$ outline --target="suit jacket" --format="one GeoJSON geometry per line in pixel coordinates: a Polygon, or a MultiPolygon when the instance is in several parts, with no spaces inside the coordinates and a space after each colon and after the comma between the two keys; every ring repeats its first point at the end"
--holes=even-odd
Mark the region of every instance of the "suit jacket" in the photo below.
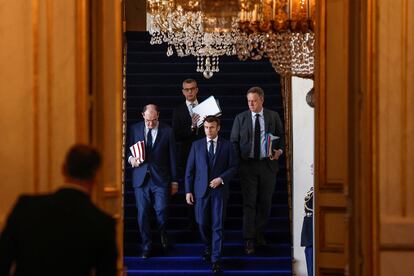
{"type": "MultiPolygon", "coordinates": [[[[237,115],[234,121],[232,128],[230,139],[233,144],[235,150],[238,157],[244,160],[248,159],[252,148],[252,144],[254,136],[253,129],[252,119],[250,109],[237,115]]],[[[265,132],[279,137],[278,142],[277,148],[284,150],[284,137],[283,126],[280,118],[277,112],[268,109],[264,109],[263,112],[265,128],[265,132]]],[[[268,159],[268,165],[273,169],[277,170],[278,166],[278,161],[268,159]]]]}
{"type": "Polygon", "coordinates": [[[20,197],[8,218],[6,226],[0,237],[0,275],[7,275],[13,262],[17,263],[14,275],[90,275],[91,269],[96,269],[96,275],[116,275],[116,267],[117,255],[115,231],[115,220],[97,208],[86,194],[81,191],[70,188],[62,188],[53,194],[36,196],[24,196],[20,197]]]}
{"type": "MultiPolygon", "coordinates": [[[[134,187],[140,187],[144,182],[145,177],[148,171],[150,172],[153,182],[158,186],[166,188],[171,181],[176,181],[176,160],[175,139],[171,127],[160,122],[158,126],[158,131],[150,154],[147,153],[143,164],[136,168],[132,168],[132,181],[134,187]]],[[[144,122],[140,122],[131,126],[129,137],[129,143],[128,147],[139,141],[145,141],[145,126],[144,122]]],[[[127,155],[131,157],[131,154],[127,155]]]]}
{"type": "Polygon", "coordinates": [[[205,136],[203,129],[191,129],[192,121],[185,101],[174,109],[173,114],[172,126],[179,151],[178,152],[178,159],[181,166],[185,167],[187,158],[193,141],[200,139],[205,136]]]}
{"type": "Polygon", "coordinates": [[[210,181],[217,177],[222,177],[224,184],[223,191],[228,194],[229,183],[237,171],[237,157],[236,157],[232,146],[229,141],[219,137],[217,142],[217,146],[214,160],[213,167],[209,169],[207,147],[207,142],[206,138],[199,139],[193,143],[188,158],[185,177],[185,187],[186,193],[193,193],[197,199],[205,196],[210,181]]]}

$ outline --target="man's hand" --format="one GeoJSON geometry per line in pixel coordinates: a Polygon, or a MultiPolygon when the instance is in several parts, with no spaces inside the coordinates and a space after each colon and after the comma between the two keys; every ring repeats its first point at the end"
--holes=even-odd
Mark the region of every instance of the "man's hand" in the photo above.
{"type": "Polygon", "coordinates": [[[139,167],[141,163],[140,162],[138,158],[132,157],[131,156],[130,163],[131,161],[131,166],[134,167],[139,167]]]}
{"type": "Polygon", "coordinates": [[[200,115],[196,113],[194,113],[192,117],[192,128],[195,128],[196,130],[197,126],[198,128],[197,123],[200,118],[200,115]]]}
{"type": "Polygon", "coordinates": [[[192,205],[194,205],[194,198],[192,193],[187,193],[186,196],[186,200],[187,204],[192,205]]]}
{"type": "Polygon", "coordinates": [[[274,151],[273,155],[270,155],[269,158],[271,160],[278,160],[279,158],[283,153],[284,152],[280,149],[276,149],[278,150],[272,150],[274,151]]]}
{"type": "Polygon", "coordinates": [[[219,178],[216,178],[210,181],[209,186],[210,187],[214,189],[221,185],[223,181],[222,178],[218,177],[219,178]]]}
{"type": "Polygon", "coordinates": [[[176,182],[172,182],[171,185],[171,195],[173,195],[177,193],[178,191],[178,183],[176,182]]]}

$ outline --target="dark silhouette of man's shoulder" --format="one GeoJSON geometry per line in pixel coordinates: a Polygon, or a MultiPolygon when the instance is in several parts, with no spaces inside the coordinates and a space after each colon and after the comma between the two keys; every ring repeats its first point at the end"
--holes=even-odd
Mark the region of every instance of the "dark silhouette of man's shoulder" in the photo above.
{"type": "Polygon", "coordinates": [[[105,224],[114,224],[115,222],[113,218],[94,205],[87,194],[81,191],[69,188],[63,188],[54,193],[46,195],[24,195],[19,198],[15,208],[16,213],[24,216],[26,221],[35,223],[36,220],[41,221],[54,221],[62,219],[62,221],[71,219],[81,221],[86,224],[100,223],[105,224]]]}

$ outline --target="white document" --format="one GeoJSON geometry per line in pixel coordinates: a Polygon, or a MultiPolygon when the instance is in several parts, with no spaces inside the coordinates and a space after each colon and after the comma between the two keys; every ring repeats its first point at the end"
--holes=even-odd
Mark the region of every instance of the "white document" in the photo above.
{"type": "Polygon", "coordinates": [[[201,116],[200,117],[200,118],[198,122],[197,121],[197,126],[200,127],[203,123],[204,118],[207,116],[211,115],[216,116],[220,116],[221,114],[221,110],[214,96],[211,96],[193,108],[193,112],[201,116]]]}

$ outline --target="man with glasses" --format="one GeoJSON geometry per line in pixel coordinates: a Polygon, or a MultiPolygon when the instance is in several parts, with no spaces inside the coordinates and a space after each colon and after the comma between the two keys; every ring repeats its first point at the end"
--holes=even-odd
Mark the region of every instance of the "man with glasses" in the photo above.
{"type": "MultiPolygon", "coordinates": [[[[177,153],[178,160],[177,164],[178,170],[178,179],[183,186],[184,178],[184,173],[189,152],[193,141],[200,139],[204,136],[204,130],[197,127],[197,123],[200,117],[199,115],[193,112],[193,108],[199,104],[197,97],[198,91],[197,82],[193,79],[185,79],[182,84],[182,93],[185,98],[185,101],[178,105],[173,112],[173,118],[172,125],[174,132],[178,150],[177,153]]],[[[194,208],[189,205],[188,210],[189,225],[188,226],[189,230],[196,230],[196,225],[194,215],[194,208]]]]}
{"type": "Polygon", "coordinates": [[[132,181],[135,193],[136,204],[138,212],[138,222],[142,240],[142,258],[148,258],[151,252],[152,246],[149,215],[151,205],[154,209],[161,238],[161,244],[164,250],[168,248],[168,239],[165,227],[166,221],[166,210],[168,195],[168,188],[171,187],[171,195],[175,194],[178,190],[178,184],[176,181],[176,164],[175,141],[172,129],[169,126],[159,122],[159,114],[158,107],[152,103],[144,107],[142,114],[144,121],[132,125],[129,134],[128,147],[140,142],[145,142],[145,156],[143,161],[139,158],[129,155],[128,160],[129,164],[133,167],[132,174],[132,181]]]}

